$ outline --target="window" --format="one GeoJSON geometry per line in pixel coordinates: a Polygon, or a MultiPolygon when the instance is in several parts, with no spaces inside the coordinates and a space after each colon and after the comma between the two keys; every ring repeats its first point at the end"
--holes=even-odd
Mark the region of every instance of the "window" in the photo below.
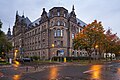
{"type": "Polygon", "coordinates": [[[63,36],[63,30],[61,30],[61,36],[63,36]]]}
{"type": "Polygon", "coordinates": [[[63,30],[57,29],[58,30],[54,30],[54,36],[56,37],[60,37],[61,36],[62,38],[63,34],[63,30]]]}
{"type": "Polygon", "coordinates": [[[35,29],[35,34],[37,34],[37,29],[35,29]]]}
{"type": "Polygon", "coordinates": [[[51,23],[51,26],[54,26],[53,20],[51,23]]]}
{"type": "Polygon", "coordinates": [[[64,17],[66,17],[66,12],[64,12],[64,17]]]}
{"type": "Polygon", "coordinates": [[[38,34],[40,32],[40,28],[38,28],[38,34]]]}
{"type": "Polygon", "coordinates": [[[63,26],[66,26],[66,24],[67,23],[63,22],[63,26]]]}
{"type": "Polygon", "coordinates": [[[52,16],[53,18],[53,13],[52,16]]]}
{"type": "Polygon", "coordinates": [[[32,35],[34,35],[34,31],[32,31],[32,35]]]}
{"type": "Polygon", "coordinates": [[[56,41],[54,41],[54,45],[56,45],[56,41]]]}
{"type": "Polygon", "coordinates": [[[51,17],[53,17],[53,11],[49,14],[51,14],[51,17]]]}
{"type": "Polygon", "coordinates": [[[61,30],[59,28],[57,31],[57,35],[58,37],[61,36],[61,30]]]}
{"type": "Polygon", "coordinates": [[[61,46],[63,46],[63,41],[61,41],[61,46]]]}
{"type": "Polygon", "coordinates": [[[64,12],[64,17],[66,17],[66,14],[64,12]]]}
{"type": "Polygon", "coordinates": [[[72,39],[74,39],[74,34],[72,32],[72,39]]]}
{"type": "Polygon", "coordinates": [[[57,46],[60,46],[61,42],[60,44],[60,40],[57,41],[57,46]]]}
{"type": "Polygon", "coordinates": [[[56,38],[57,35],[56,30],[54,30],[54,35],[56,38]]]}
{"type": "Polygon", "coordinates": [[[60,16],[60,12],[58,10],[57,15],[58,16],[60,16]]]}
{"type": "Polygon", "coordinates": [[[58,21],[57,23],[58,27],[60,25],[60,21],[58,21]]]}

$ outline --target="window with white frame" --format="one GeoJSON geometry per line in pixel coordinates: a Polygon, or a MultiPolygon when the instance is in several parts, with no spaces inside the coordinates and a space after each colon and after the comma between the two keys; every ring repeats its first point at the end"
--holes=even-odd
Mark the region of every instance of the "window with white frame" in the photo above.
{"type": "Polygon", "coordinates": [[[57,31],[57,35],[58,37],[61,36],[61,30],[59,28],[57,31]]]}

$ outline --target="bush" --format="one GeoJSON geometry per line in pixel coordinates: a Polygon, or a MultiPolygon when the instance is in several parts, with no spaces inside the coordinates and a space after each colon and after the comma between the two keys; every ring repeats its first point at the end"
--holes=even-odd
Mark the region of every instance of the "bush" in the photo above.
{"type": "MultiPolygon", "coordinates": [[[[68,62],[81,60],[89,60],[89,57],[65,57],[67,61],[68,62]]],[[[58,59],[61,63],[62,62],[64,61],[64,57],[53,57],[52,60],[54,61],[58,61],[58,59]]]]}
{"type": "Polygon", "coordinates": [[[37,56],[32,56],[34,57],[29,57],[33,60],[39,60],[41,58],[37,56]]]}

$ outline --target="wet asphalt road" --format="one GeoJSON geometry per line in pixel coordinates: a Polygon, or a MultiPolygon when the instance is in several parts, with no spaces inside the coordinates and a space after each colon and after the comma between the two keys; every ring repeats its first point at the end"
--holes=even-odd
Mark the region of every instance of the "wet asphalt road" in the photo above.
{"type": "Polygon", "coordinates": [[[31,66],[28,66],[29,68],[28,72],[27,70],[26,72],[26,66],[22,66],[17,68],[11,67],[5,68],[1,68],[0,71],[0,80],[120,80],[120,63],[118,62],[114,62],[110,63],[107,63],[103,65],[84,65],[72,63],[68,64],[70,63],[64,63],[48,65],[43,65],[36,68],[31,66]]]}

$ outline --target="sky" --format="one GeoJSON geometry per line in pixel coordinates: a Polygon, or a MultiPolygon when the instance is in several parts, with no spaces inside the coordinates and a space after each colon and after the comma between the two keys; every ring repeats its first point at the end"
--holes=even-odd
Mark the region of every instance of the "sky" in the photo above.
{"type": "Polygon", "coordinates": [[[111,29],[113,33],[117,33],[117,34],[120,38],[120,24],[119,26],[120,20],[120,0],[0,0],[0,18],[3,24],[2,29],[5,33],[6,33],[9,27],[12,28],[14,24],[15,20],[15,16],[17,9],[19,13],[19,15],[23,15],[23,14],[27,17],[33,22],[34,21],[41,16],[42,12],[42,9],[45,8],[45,9],[48,13],[50,9],[54,7],[62,7],[66,8],[70,13],[72,9],[73,4],[75,8],[75,12],[77,16],[77,18],[78,18],[88,24],[94,21],[95,20],[101,21],[103,26],[106,29],[104,30],[111,29]]]}

